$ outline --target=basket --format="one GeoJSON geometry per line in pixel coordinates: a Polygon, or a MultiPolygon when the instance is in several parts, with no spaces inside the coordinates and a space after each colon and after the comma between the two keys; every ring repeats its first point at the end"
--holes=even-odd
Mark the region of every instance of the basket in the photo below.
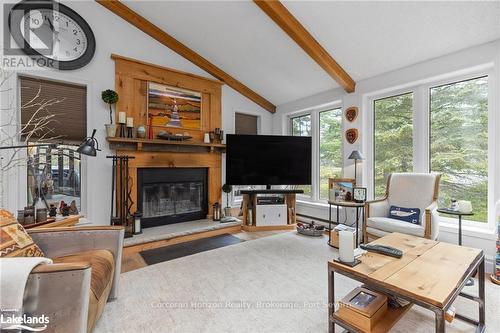
{"type": "Polygon", "coordinates": [[[310,229],[306,229],[297,227],[297,232],[301,234],[309,236],[318,237],[322,236],[324,232],[324,228],[323,230],[310,229]]]}

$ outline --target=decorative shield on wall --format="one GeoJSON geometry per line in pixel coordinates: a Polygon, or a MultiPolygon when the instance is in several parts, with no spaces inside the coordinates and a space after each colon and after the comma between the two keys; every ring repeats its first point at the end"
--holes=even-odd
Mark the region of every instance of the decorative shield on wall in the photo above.
{"type": "Polygon", "coordinates": [[[345,137],[348,143],[352,144],[356,142],[358,138],[358,130],[355,128],[350,128],[352,129],[348,129],[345,133],[345,137]]]}
{"type": "Polygon", "coordinates": [[[358,112],[358,108],[356,107],[350,107],[345,110],[345,115],[346,119],[350,122],[352,122],[357,118],[358,112]]]}

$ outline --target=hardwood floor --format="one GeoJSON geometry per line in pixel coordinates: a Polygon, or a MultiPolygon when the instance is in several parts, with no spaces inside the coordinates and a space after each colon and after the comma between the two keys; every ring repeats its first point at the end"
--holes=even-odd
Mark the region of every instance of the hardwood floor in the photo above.
{"type": "MultiPolygon", "coordinates": [[[[124,249],[122,259],[122,267],[121,272],[123,273],[137,269],[139,269],[147,266],[146,262],[145,262],[140,254],[140,252],[146,249],[146,248],[139,246],[135,246],[133,247],[129,247],[124,249]]],[[[230,233],[234,236],[244,240],[249,241],[265,237],[271,236],[277,234],[291,231],[287,230],[274,230],[272,231],[267,231],[249,232],[243,231],[234,233],[230,233]]],[[[204,232],[195,237],[194,236],[184,241],[188,241],[206,237],[210,237],[210,235],[207,236],[204,232]]],[[[158,246],[148,246],[147,249],[162,247],[172,245],[180,242],[171,242],[171,244],[167,245],[162,244],[158,246]]]]}

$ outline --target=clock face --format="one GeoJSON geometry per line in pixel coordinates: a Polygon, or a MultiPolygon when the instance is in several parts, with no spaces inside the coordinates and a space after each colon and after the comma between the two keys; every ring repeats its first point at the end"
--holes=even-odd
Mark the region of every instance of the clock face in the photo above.
{"type": "Polygon", "coordinates": [[[364,188],[354,188],[353,193],[353,197],[355,201],[365,201],[366,199],[366,189],[364,188]]]}
{"type": "Polygon", "coordinates": [[[87,38],[82,28],[69,16],[59,12],[49,9],[36,9],[30,11],[24,15],[20,22],[20,30],[23,37],[29,43],[32,48],[43,50],[44,49],[51,50],[51,53],[47,52],[46,57],[50,59],[61,61],[71,61],[80,58],[85,52],[87,48],[87,38]]]}
{"type": "Polygon", "coordinates": [[[85,66],[93,57],[95,50],[95,39],[90,27],[83,18],[67,6],[51,1],[38,1],[32,2],[24,1],[15,5],[10,12],[9,19],[9,26],[13,38],[26,54],[47,59],[47,66],[59,69],[76,69],[85,66]]]}

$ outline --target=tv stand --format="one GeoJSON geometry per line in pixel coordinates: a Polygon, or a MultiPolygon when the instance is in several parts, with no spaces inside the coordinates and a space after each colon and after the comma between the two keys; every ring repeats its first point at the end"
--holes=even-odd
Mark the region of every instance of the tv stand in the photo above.
{"type": "Polygon", "coordinates": [[[242,229],[246,231],[284,230],[293,230],[296,226],[296,194],[303,193],[303,190],[273,189],[262,189],[258,190],[242,190],[243,198],[243,203],[242,207],[243,213],[243,224],[242,229]],[[283,200],[277,200],[276,197],[282,197],[283,200]],[[266,199],[266,197],[271,198],[273,199],[266,199]]]}

